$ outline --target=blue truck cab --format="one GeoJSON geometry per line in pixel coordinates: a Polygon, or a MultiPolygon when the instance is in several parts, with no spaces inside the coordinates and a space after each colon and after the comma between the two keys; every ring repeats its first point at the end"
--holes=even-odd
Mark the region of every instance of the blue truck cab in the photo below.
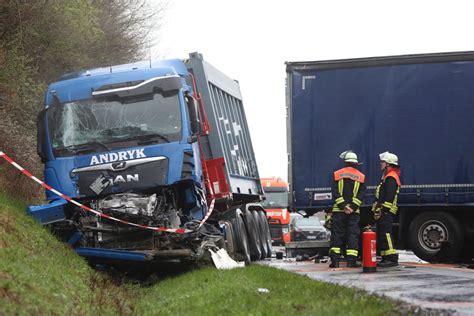
{"type": "MultiPolygon", "coordinates": [[[[41,156],[45,163],[45,181],[68,196],[80,199],[111,192],[119,193],[131,188],[139,187],[144,189],[157,185],[171,185],[186,177],[196,182],[200,182],[201,172],[199,157],[199,151],[196,142],[192,142],[191,120],[197,117],[191,117],[189,110],[193,105],[189,100],[192,90],[186,83],[187,68],[179,59],[150,64],[144,63],[97,69],[65,76],[60,81],[50,85],[45,98],[45,109],[41,114],[39,143],[41,156]],[[96,180],[101,171],[107,171],[111,177],[100,179],[92,186],[91,180],[96,180]],[[183,163],[192,163],[191,173],[187,175],[183,174],[183,163]],[[152,169],[165,169],[158,178],[153,176],[152,169]]],[[[54,193],[47,191],[47,199],[53,200],[58,198],[54,193]]]]}
{"type": "MultiPolygon", "coordinates": [[[[38,124],[38,151],[45,165],[45,182],[62,193],[99,211],[107,209],[112,213],[137,224],[160,226],[174,228],[181,226],[180,216],[195,220],[202,220],[207,206],[201,201],[204,194],[200,153],[196,135],[199,131],[199,121],[196,103],[192,96],[192,87],[187,84],[188,71],[182,60],[166,60],[157,62],[144,62],[90,70],[63,76],[61,80],[49,86],[45,99],[45,108],[40,114],[38,124]],[[151,210],[156,207],[161,208],[162,215],[153,217],[151,210]]],[[[30,214],[44,224],[57,223],[56,228],[71,238],[82,229],[88,230],[93,227],[102,234],[96,234],[94,243],[107,244],[107,233],[114,230],[115,223],[100,223],[101,219],[95,216],[85,216],[88,222],[70,223],[74,212],[84,212],[76,208],[67,207],[66,201],[52,192],[46,191],[47,199],[53,203],[38,207],[29,207],[30,214]]],[[[133,237],[124,248],[133,248],[133,237]]],[[[137,228],[129,227],[121,230],[137,231],[137,228]]],[[[140,236],[138,243],[144,242],[140,236]]]]}

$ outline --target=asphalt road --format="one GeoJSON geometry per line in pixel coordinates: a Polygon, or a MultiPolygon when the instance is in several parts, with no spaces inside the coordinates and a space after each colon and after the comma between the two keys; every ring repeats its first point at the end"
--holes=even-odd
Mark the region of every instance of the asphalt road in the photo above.
{"type": "Polygon", "coordinates": [[[311,261],[295,261],[294,258],[278,260],[274,258],[260,263],[301,274],[317,280],[339,284],[345,286],[361,288],[371,293],[382,295],[421,307],[422,311],[435,314],[474,315],[474,270],[464,266],[449,264],[431,264],[425,263],[409,252],[401,252],[400,257],[400,266],[395,268],[378,268],[377,273],[362,273],[362,268],[346,268],[330,269],[327,263],[315,263],[311,261]]]}

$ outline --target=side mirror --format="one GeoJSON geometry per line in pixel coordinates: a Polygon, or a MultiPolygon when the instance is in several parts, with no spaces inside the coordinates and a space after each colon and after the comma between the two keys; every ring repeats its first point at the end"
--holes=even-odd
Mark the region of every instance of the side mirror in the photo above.
{"type": "Polygon", "coordinates": [[[187,94],[185,95],[190,121],[190,128],[192,135],[196,135],[200,133],[201,131],[201,124],[199,119],[198,108],[196,102],[196,101],[191,95],[187,94]]]}
{"type": "Polygon", "coordinates": [[[47,160],[47,156],[45,148],[45,123],[46,113],[47,109],[43,109],[38,115],[37,120],[37,152],[41,160],[44,164],[47,160]]]}

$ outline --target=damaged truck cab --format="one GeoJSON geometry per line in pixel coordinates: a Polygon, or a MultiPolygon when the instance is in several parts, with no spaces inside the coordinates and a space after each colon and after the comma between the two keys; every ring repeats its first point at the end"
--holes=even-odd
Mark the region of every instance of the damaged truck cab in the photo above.
{"type": "Polygon", "coordinates": [[[264,212],[259,203],[262,192],[243,110],[238,84],[204,61],[201,54],[193,53],[187,61],[175,60],[150,61],[89,70],[64,76],[57,82],[50,85],[45,98],[45,107],[38,117],[38,152],[45,166],[44,176],[46,184],[86,206],[82,208],[49,191],[45,192],[50,204],[29,207],[28,212],[43,224],[51,225],[56,234],[70,244],[81,255],[98,262],[148,261],[152,262],[196,260],[202,257],[208,248],[227,248],[233,256],[249,260],[251,248],[260,252],[252,258],[257,260],[270,251],[266,244],[268,224],[258,219],[264,212]],[[100,216],[87,210],[87,206],[105,216],[100,216]],[[114,217],[120,221],[112,221],[107,217],[114,217]]]}

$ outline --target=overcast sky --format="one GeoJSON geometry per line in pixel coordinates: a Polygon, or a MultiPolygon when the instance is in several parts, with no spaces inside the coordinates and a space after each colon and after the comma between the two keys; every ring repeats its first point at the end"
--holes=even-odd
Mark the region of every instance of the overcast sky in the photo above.
{"type": "Polygon", "coordinates": [[[170,0],[159,36],[160,42],[152,51],[153,57],[186,58],[190,52],[199,51],[205,59],[230,77],[239,81],[260,176],[280,176],[287,180],[285,77],[285,61],[307,61],[420,53],[474,50],[474,11],[468,1],[342,1],[321,1],[213,0],[170,0]]]}

